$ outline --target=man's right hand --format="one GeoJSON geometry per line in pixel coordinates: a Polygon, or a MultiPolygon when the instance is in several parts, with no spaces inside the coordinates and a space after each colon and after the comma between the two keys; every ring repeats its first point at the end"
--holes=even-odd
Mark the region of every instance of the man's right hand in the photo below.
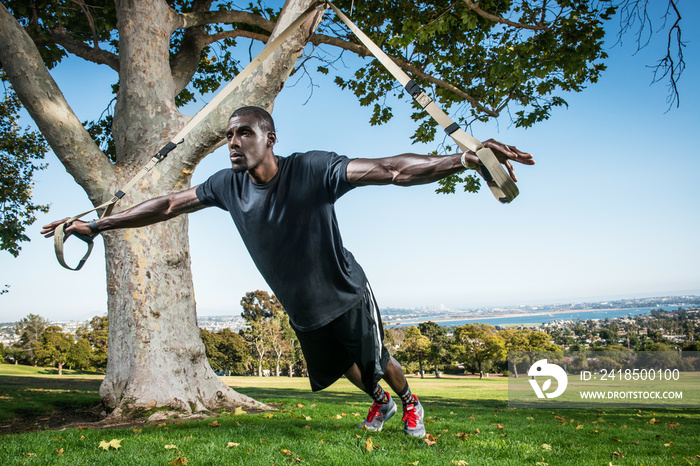
{"type": "MultiPolygon", "coordinates": [[[[69,227],[64,228],[64,233],[66,238],[73,233],[78,233],[86,235],[93,235],[88,222],[84,222],[79,220],[74,220],[69,227]]],[[[54,237],[55,229],[61,224],[69,220],[71,218],[67,217],[63,219],[55,221],[42,227],[41,234],[48,238],[54,237]]]]}

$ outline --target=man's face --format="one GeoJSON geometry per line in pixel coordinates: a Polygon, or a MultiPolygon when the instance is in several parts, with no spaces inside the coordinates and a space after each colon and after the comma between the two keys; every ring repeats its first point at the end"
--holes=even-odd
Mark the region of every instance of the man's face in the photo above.
{"type": "Polygon", "coordinates": [[[258,121],[254,116],[248,115],[232,117],[229,121],[225,133],[229,150],[232,167],[235,172],[242,172],[251,170],[258,166],[268,155],[272,154],[271,150],[274,143],[274,134],[263,130],[259,125],[258,121]]]}

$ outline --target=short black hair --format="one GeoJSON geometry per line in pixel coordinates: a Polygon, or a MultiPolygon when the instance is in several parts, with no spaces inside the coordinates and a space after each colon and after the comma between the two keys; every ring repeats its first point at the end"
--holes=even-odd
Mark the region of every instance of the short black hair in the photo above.
{"type": "Polygon", "coordinates": [[[262,108],[254,106],[247,106],[239,108],[232,113],[229,119],[242,116],[253,116],[257,121],[260,127],[263,131],[275,133],[275,127],[274,122],[269,112],[262,108]]]}

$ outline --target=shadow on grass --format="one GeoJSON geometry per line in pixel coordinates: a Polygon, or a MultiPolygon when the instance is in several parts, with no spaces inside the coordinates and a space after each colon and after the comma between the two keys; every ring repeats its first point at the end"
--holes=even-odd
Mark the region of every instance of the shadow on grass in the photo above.
{"type": "Polygon", "coordinates": [[[94,422],[100,419],[102,409],[99,394],[100,380],[94,380],[52,377],[0,376],[0,433],[13,433],[58,428],[77,422],[94,422]]]}
{"type": "MultiPolygon", "coordinates": [[[[306,399],[313,403],[352,404],[369,405],[371,401],[366,394],[357,389],[341,390],[330,387],[324,390],[315,392],[305,389],[262,387],[234,388],[238,392],[260,401],[268,403],[284,403],[291,399],[306,399]]],[[[491,409],[503,409],[507,408],[507,403],[501,399],[461,399],[431,395],[422,397],[420,402],[425,406],[433,406],[451,409],[469,407],[491,409]]]]}

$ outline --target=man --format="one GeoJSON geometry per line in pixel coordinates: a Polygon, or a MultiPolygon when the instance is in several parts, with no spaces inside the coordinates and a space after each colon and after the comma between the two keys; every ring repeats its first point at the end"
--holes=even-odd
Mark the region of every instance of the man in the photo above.
{"type": "MultiPolygon", "coordinates": [[[[393,184],[406,186],[433,182],[468,168],[476,168],[479,162],[475,154],[470,153],[447,156],[426,156],[409,154],[377,159],[350,159],[333,153],[317,151],[285,157],[277,157],[273,151],[276,140],[274,122],[268,112],[258,107],[244,107],[235,111],[230,118],[225,132],[233,168],[219,171],[202,184],[187,190],[149,200],[122,212],[91,222],[75,221],[64,233],[96,234],[105,230],[145,226],[215,205],[229,212],[257,267],[285,309],[300,342],[307,364],[312,390],[325,389],[343,375],[373,398],[373,404],[360,427],[379,431],[397,410],[395,402],[379,383],[382,377],[402,401],[405,434],[424,437],[423,409],[416,396],[412,394],[400,364],[390,356],[383,344],[383,331],[379,310],[364,272],[350,252],[343,247],[334,210],[335,200],[357,186],[393,184]]],[[[530,155],[495,141],[487,141],[515,180],[511,160],[530,165],[535,163],[530,155]]],[[[62,220],[46,225],[42,233],[49,237],[62,220]]]]}

